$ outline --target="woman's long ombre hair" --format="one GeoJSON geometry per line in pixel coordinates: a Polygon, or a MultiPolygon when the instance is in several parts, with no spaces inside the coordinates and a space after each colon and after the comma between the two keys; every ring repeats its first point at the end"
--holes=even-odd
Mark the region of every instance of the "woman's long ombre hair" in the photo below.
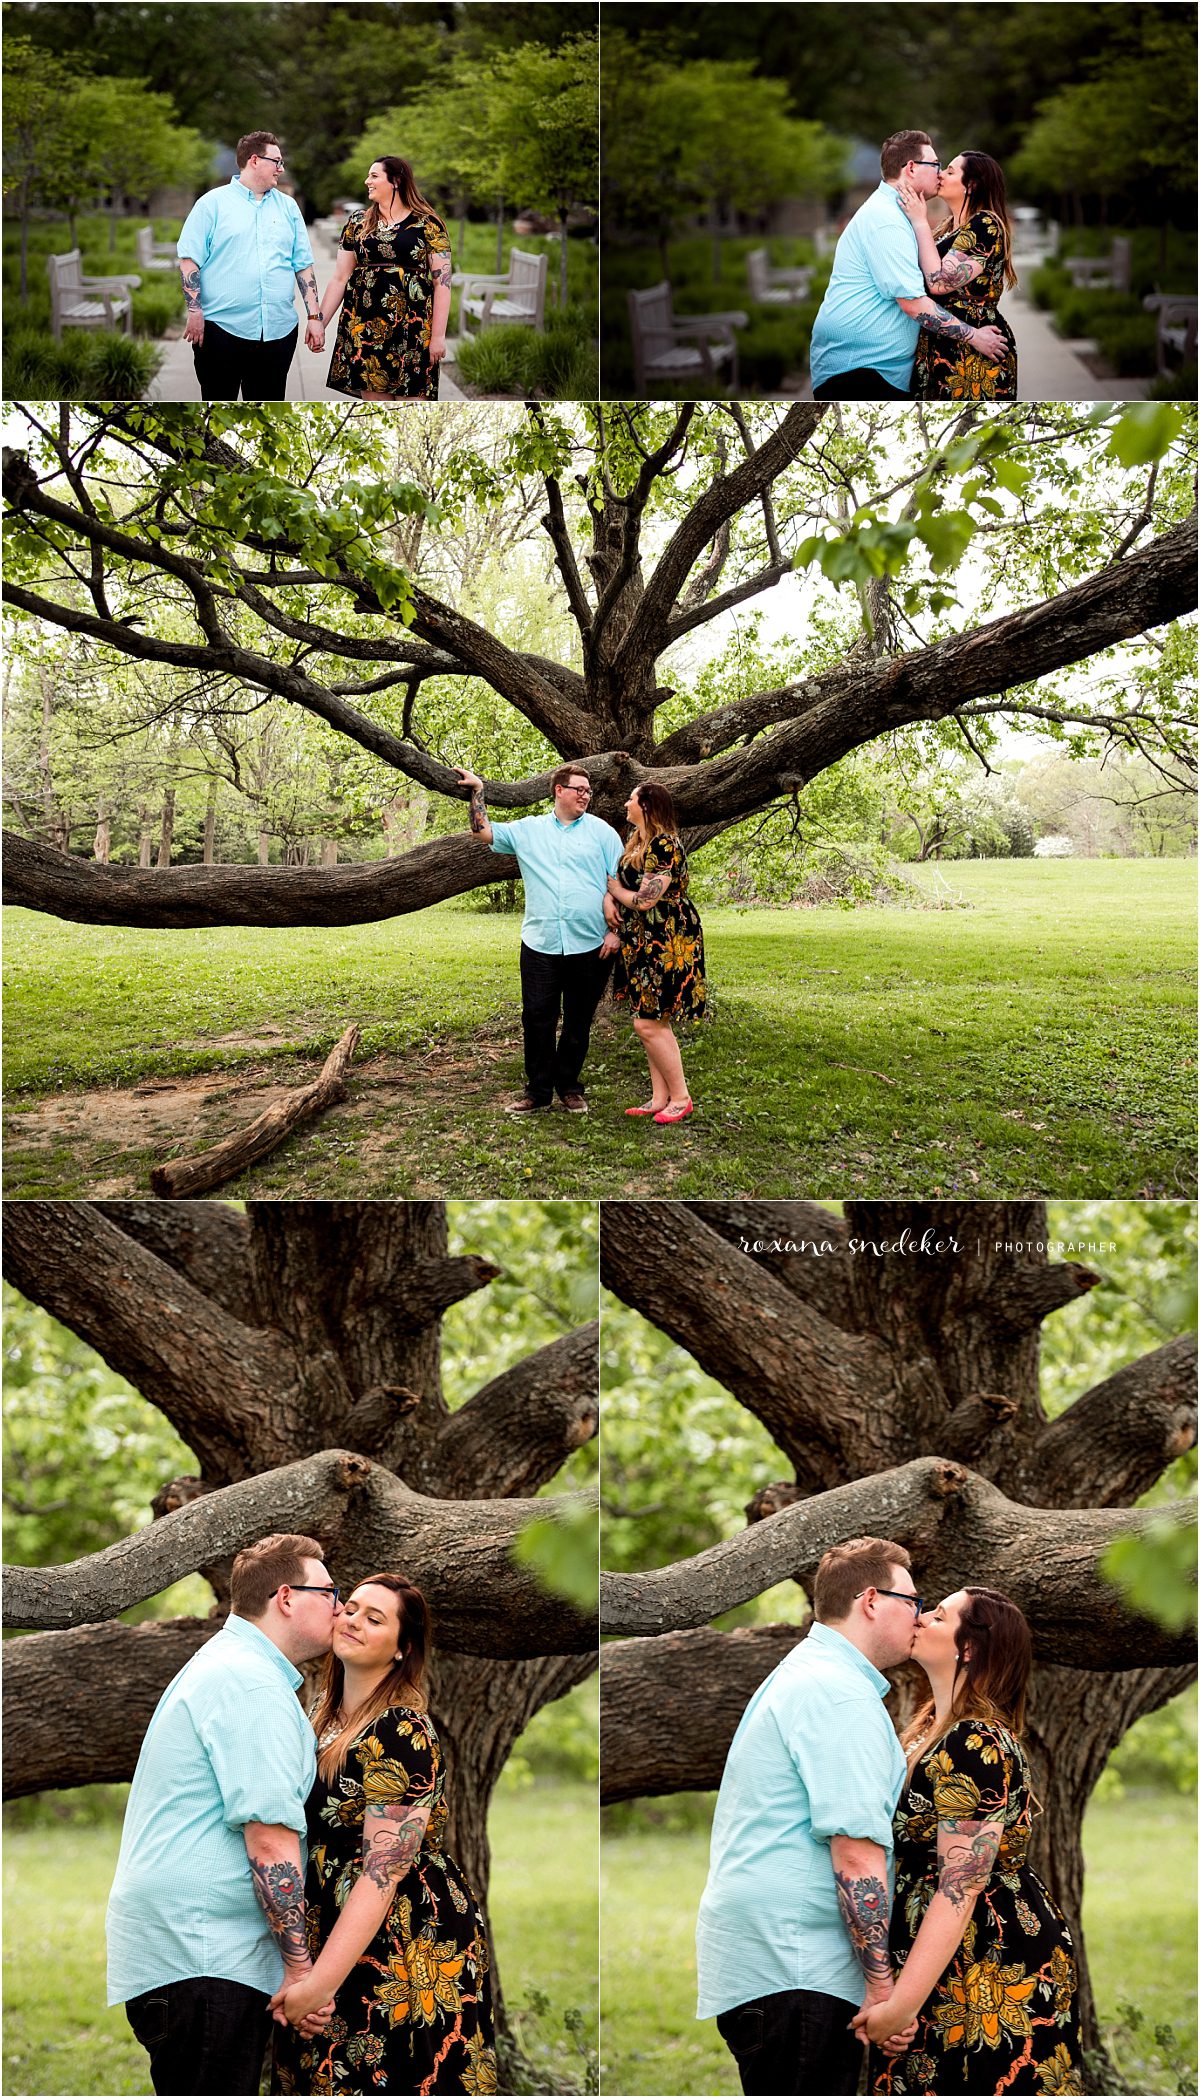
{"type": "Polygon", "coordinates": [[[981,211],[990,212],[1000,224],[1004,238],[1004,284],[1010,290],[1018,281],[1012,258],[1012,233],[1007,204],[1005,180],[1000,164],[986,153],[965,149],[961,155],[966,215],[981,211]]]}
{"type": "Polygon", "coordinates": [[[943,1725],[929,1732],[935,1708],[933,1697],[926,1700],[900,1738],[906,1749],[919,1737],[927,1736],[922,1745],[927,1749],[960,1719],[977,1719],[1001,1725],[1018,1738],[1024,1728],[1028,1679],[1031,1665],[1031,1637],[1027,1621],[1018,1606],[1000,1592],[980,1587],[965,1588],[966,1601],[955,1632],[959,1661],[951,1707],[943,1725]]]}
{"type": "Polygon", "coordinates": [[[635,868],[643,867],[647,846],[657,836],[679,837],[678,821],[672,797],[667,789],[653,782],[647,782],[638,786],[637,794],[642,821],[634,825],[633,834],[624,855],[635,868]]]}
{"type": "MultiPolygon", "coordinates": [[[[383,169],[394,192],[398,194],[406,210],[413,211],[420,209],[436,214],[434,208],[418,189],[411,164],[398,155],[375,156],[372,165],[378,165],[383,169]]],[[[362,229],[367,234],[374,234],[382,215],[373,199],[368,205],[362,229]]]]}
{"type": "MultiPolygon", "coordinates": [[[[397,1645],[400,1657],[373,1691],[348,1718],[344,1726],[317,1756],[320,1777],[328,1783],[341,1773],[350,1745],[364,1727],[392,1706],[402,1705],[424,1710],[427,1704],[425,1684],[430,1638],[429,1608],[421,1591],[403,1576],[382,1572],[354,1585],[383,1587],[395,1596],[399,1621],[397,1645]]],[[[326,1658],[311,1722],[318,1739],[334,1724],[343,1702],[344,1665],[331,1650],[326,1658]]]]}

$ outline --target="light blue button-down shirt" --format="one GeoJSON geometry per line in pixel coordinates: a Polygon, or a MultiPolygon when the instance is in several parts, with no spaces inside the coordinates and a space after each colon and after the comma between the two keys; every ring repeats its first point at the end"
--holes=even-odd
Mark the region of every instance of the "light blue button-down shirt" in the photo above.
{"type": "Polygon", "coordinates": [[[204,317],[242,340],[276,341],[287,335],[297,323],[295,273],[311,267],[314,259],[301,212],[292,197],[276,189],[257,196],[235,176],[229,184],[200,196],[186,219],[176,247],[180,260],[190,258],[200,267],[201,304],[204,317]]]}
{"type": "Polygon", "coordinates": [[[253,1888],[243,1834],[246,1822],[282,1825],[299,1831],[304,1862],[305,1803],[316,1773],[315,1737],[295,1693],[304,1679],[268,1637],[250,1621],[231,1615],[222,1628],[184,1667],[163,1692],[143,1742],[127,1806],[118,1864],[107,1911],[108,2003],[118,2003],[175,1980],[217,1976],[272,1994],[284,1978],[282,1961],[253,1888]]]}
{"type": "Polygon", "coordinates": [[[813,328],[810,357],[813,388],[845,372],[861,368],[872,368],[898,389],[910,390],[913,364],[920,330],[917,321],[903,312],[896,300],[927,295],[919,263],[915,229],[904,213],[896,190],[884,181],[860,208],[838,239],[831,278],[813,328]]]}
{"type": "Polygon", "coordinates": [[[521,930],[522,943],[539,953],[568,955],[596,950],[608,932],[602,909],[608,874],[617,872],[623,848],[617,831],[589,812],[564,825],[553,810],[511,823],[492,823],[492,851],[516,857],[525,889],[525,913],[521,930]]]}
{"type": "Polygon", "coordinates": [[[892,1818],[906,1772],[905,1758],[882,1702],[889,1682],[841,1633],[817,1623],[757,1689],[743,1716],[729,1751],[713,1820],[709,1872],[697,1919],[698,2017],[705,2018],[773,1993],[804,1988],[859,2004],[865,1984],[838,1907],[829,1843],[834,1834],[869,1840],[884,1848],[892,1888],[892,1818]]]}

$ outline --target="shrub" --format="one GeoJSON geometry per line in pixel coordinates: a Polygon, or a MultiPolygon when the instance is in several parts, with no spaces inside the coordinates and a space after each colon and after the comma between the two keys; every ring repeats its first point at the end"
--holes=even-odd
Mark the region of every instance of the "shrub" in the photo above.
{"type": "Polygon", "coordinates": [[[598,389],[597,349],[590,339],[590,315],[578,307],[550,314],[543,332],[523,327],[498,328],[462,340],[457,361],[459,372],[469,385],[483,392],[557,399],[594,397],[598,389]]]}
{"type": "Polygon", "coordinates": [[[49,332],[28,323],[18,323],[4,336],[3,383],[5,398],[52,399],[142,399],[160,361],[157,347],[147,340],[126,336],[117,331],[68,330],[58,344],[49,332]]]}
{"type": "Polygon", "coordinates": [[[150,341],[103,330],[94,337],[94,354],[88,380],[89,388],[102,399],[135,400],[143,398],[160,361],[157,349],[150,341]]]}

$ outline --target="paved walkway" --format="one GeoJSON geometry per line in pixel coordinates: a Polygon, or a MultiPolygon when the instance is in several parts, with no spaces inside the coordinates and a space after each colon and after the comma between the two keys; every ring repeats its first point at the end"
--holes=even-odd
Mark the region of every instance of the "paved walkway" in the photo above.
{"type": "MultiPolygon", "coordinates": [[[[160,341],[162,361],[146,398],[158,401],[200,401],[201,395],[195,372],[192,348],[180,335],[160,341]]],[[[286,398],[290,401],[345,400],[347,396],[329,390],[325,384],[333,340],[333,330],[329,330],[326,349],[318,354],[306,349],[302,330],[288,375],[286,398]]],[[[309,228],[318,286],[324,288],[333,270],[336,253],[336,241],[323,222],[309,228]]],[[[439,387],[439,400],[459,400],[467,398],[443,366],[439,387]]]]}

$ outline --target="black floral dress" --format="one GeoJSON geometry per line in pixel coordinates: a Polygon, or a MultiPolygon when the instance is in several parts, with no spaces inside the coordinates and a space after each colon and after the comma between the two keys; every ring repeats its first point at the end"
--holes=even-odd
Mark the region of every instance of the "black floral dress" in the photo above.
{"type": "Polygon", "coordinates": [[[1002,1835],[989,1882],[977,1899],[961,1945],[921,2009],[916,2037],[907,2052],[894,2059],[871,2047],[867,2089],[878,2098],[915,2094],[1040,2094],[1060,2098],[1083,2092],[1074,1946],[1068,1926],[1049,1894],[1026,1864],[1032,1813],[1030,1780],[1024,1754],[1014,1737],[1000,1726],[965,1719],[955,1724],[915,1763],[894,1817],[895,1879],[891,1934],[891,1957],[898,1974],[909,1954],[938,1879],[938,1822],[987,1819],[1002,1824],[1002,1835]]]}
{"type": "Polygon", "coordinates": [[[308,1860],[305,1889],[309,1952],[315,1960],[361,1873],[364,1807],[385,1802],[430,1803],[429,1820],[418,1858],[398,1888],[383,1924],[337,1992],[335,2017],[312,2041],[276,2024],[273,2091],[300,2094],[496,2093],[497,2086],[488,1947],[483,1920],[461,1871],[441,1846],[447,1815],[441,1747],[426,1713],[394,1706],[368,1727],[350,1748],[341,1776],[329,1786],[319,1775],[306,1805],[308,1860]]]}
{"type": "Polygon", "coordinates": [[[1008,352],[1000,363],[992,363],[970,347],[949,337],[921,331],[914,368],[914,391],[917,398],[963,400],[1017,398],[1017,350],[1011,327],[998,309],[1005,278],[1005,239],[1000,221],[990,212],[980,211],[955,232],[943,235],[936,243],[940,258],[952,253],[983,261],[983,269],[969,282],[950,294],[932,294],[940,308],[972,327],[996,326],[1007,340],[1008,352]]]}
{"type": "Polygon", "coordinates": [[[686,856],[679,838],[660,835],[650,841],[640,870],[623,857],[617,875],[623,887],[636,891],[644,879],[656,874],[670,874],[669,887],[649,910],[624,907],[619,931],[620,949],[614,961],[612,984],[614,1001],[628,1004],[632,1016],[693,1022],[703,1017],[708,1005],[701,920],[695,907],[687,898],[689,879],[686,856]]]}
{"type": "Polygon", "coordinates": [[[429,360],[434,294],[433,256],[445,256],[448,269],[450,252],[446,229],[432,212],[416,210],[391,230],[380,224],[371,235],[364,230],[366,211],[352,213],[342,233],[340,247],[355,253],[355,265],[345,286],[336,341],[327,381],[330,390],[354,395],[377,394],[392,398],[437,399],[439,366],[429,360]]]}

